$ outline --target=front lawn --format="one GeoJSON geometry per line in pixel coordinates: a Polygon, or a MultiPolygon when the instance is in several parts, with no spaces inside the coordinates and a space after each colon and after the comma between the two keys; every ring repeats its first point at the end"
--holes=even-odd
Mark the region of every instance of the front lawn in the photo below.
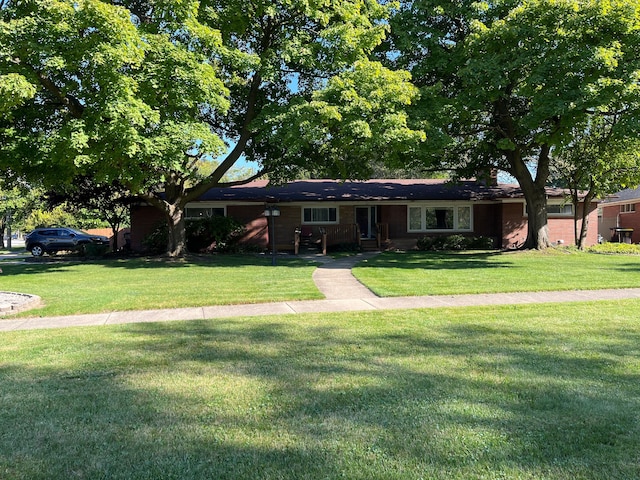
{"type": "Polygon", "coordinates": [[[28,311],[26,315],[63,315],[128,310],[136,310],[279,301],[324,298],[311,279],[315,266],[308,262],[296,259],[279,259],[278,267],[272,267],[270,257],[221,255],[208,257],[192,257],[187,260],[149,259],[138,259],[110,260],[91,262],[63,261],[59,260],[13,264],[2,263],[3,272],[0,276],[0,290],[34,294],[42,298],[46,306],[42,309],[28,311]]]}
{"type": "Polygon", "coordinates": [[[640,301],[583,304],[347,313],[125,325],[105,327],[0,333],[0,476],[3,480],[132,479],[440,479],[623,480],[640,478],[640,301]]]}
{"type": "Polygon", "coordinates": [[[386,253],[361,263],[353,271],[354,275],[378,295],[387,296],[444,295],[453,294],[567,290],[640,287],[640,257],[628,255],[604,255],[566,250],[550,249],[546,251],[508,252],[428,252],[386,253]]]}

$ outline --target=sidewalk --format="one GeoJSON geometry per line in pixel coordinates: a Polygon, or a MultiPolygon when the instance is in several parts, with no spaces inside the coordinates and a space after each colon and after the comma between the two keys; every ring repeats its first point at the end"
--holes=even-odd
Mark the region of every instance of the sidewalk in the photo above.
{"type": "Polygon", "coordinates": [[[0,332],[4,331],[106,325],[132,323],[191,320],[236,317],[331,312],[456,307],[571,302],[640,298],[640,288],[605,290],[595,290],[457,295],[408,297],[377,297],[356,280],[351,273],[351,267],[357,262],[369,258],[375,254],[362,254],[335,260],[324,257],[314,257],[314,260],[324,262],[314,273],[313,278],[320,291],[325,295],[326,299],[322,300],[299,301],[238,305],[195,307],[172,309],[140,311],[125,311],[96,314],[41,318],[0,319],[0,332]]]}

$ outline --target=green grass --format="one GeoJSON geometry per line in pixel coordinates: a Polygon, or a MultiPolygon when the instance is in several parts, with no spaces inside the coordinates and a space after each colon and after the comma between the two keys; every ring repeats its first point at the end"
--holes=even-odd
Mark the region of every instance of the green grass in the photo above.
{"type": "Polygon", "coordinates": [[[13,264],[3,263],[0,278],[0,290],[34,294],[42,298],[46,306],[42,309],[28,311],[26,315],[60,315],[127,310],[133,310],[279,301],[297,299],[315,299],[324,298],[311,279],[315,266],[309,262],[293,259],[279,259],[278,267],[272,267],[270,258],[254,256],[193,257],[188,260],[142,259],[109,260],[93,262],[33,262],[13,264]]]}
{"type": "Polygon", "coordinates": [[[640,287],[640,257],[627,255],[601,255],[582,252],[550,249],[544,252],[535,251],[502,253],[498,252],[424,252],[386,253],[361,263],[353,271],[355,276],[377,294],[381,296],[445,295],[450,294],[511,292],[640,287]]]}
{"type": "Polygon", "coordinates": [[[483,308],[346,313],[125,325],[105,327],[14,332],[0,334],[0,477],[4,479],[259,479],[537,479],[640,479],[640,301],[483,308]]]}
{"type": "MultiPolygon", "coordinates": [[[[0,255],[5,254],[26,254],[25,250],[23,246],[19,246],[21,247],[4,248],[0,248],[0,255]]],[[[4,259],[0,258],[0,262],[4,259]]]]}

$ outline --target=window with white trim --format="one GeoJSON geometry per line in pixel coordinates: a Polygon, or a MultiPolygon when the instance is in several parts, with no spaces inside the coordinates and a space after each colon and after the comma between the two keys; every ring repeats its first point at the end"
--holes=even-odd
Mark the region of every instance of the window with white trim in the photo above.
{"type": "Polygon", "coordinates": [[[620,207],[620,213],[630,213],[635,212],[635,204],[631,203],[627,203],[629,204],[621,204],[620,207]]]}
{"type": "MultiPolygon", "coordinates": [[[[547,206],[547,215],[550,216],[567,216],[565,217],[573,216],[574,212],[574,205],[571,203],[548,203],[547,206]]],[[[525,216],[528,216],[528,207],[525,203],[525,216]]]]}
{"type": "Polygon", "coordinates": [[[409,206],[408,211],[408,232],[433,231],[471,231],[473,227],[472,222],[472,210],[471,205],[463,205],[431,206],[424,205],[420,206],[409,206]]]}
{"type": "Polygon", "coordinates": [[[337,212],[337,207],[303,207],[303,216],[302,220],[304,224],[334,223],[338,223],[337,212]]]}
{"type": "Polygon", "coordinates": [[[210,218],[216,216],[225,216],[225,207],[185,207],[185,218],[190,219],[210,218]]]}
{"type": "Polygon", "coordinates": [[[573,216],[573,204],[570,203],[566,204],[547,204],[547,215],[569,216],[573,216]]]}

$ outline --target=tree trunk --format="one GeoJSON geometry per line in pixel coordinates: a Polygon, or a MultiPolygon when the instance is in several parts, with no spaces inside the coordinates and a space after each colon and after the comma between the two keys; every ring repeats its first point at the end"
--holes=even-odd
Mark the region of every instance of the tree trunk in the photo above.
{"type": "MultiPolygon", "coordinates": [[[[577,247],[578,245],[579,250],[584,250],[587,233],[588,229],[589,221],[588,213],[586,216],[584,212],[583,213],[581,221],[579,237],[577,247]]],[[[587,209],[587,203],[585,202],[583,209],[587,209]]]]}
{"type": "MultiPolygon", "coordinates": [[[[581,218],[580,229],[579,233],[577,236],[577,240],[576,244],[580,250],[584,250],[588,230],[589,222],[589,213],[592,202],[594,196],[590,190],[584,198],[583,201],[583,206],[581,218]]],[[[576,212],[575,213],[577,217],[577,211],[578,205],[575,205],[576,212]]],[[[577,224],[576,226],[576,232],[577,230],[577,224]]]]}
{"type": "Polygon", "coordinates": [[[153,196],[144,197],[150,204],[163,212],[165,216],[165,220],[167,227],[167,241],[166,254],[172,257],[178,257],[183,256],[186,252],[186,226],[184,217],[186,200],[177,196],[171,203],[153,196]]]}
{"type": "Polygon", "coordinates": [[[168,205],[167,206],[168,236],[167,254],[172,257],[178,257],[183,256],[186,252],[186,228],[184,216],[184,208],[179,204],[168,205]]]}
{"type": "Polygon", "coordinates": [[[528,227],[527,238],[522,248],[529,249],[545,249],[551,245],[549,240],[547,206],[546,191],[545,187],[549,174],[549,148],[543,145],[539,156],[535,180],[518,151],[506,152],[505,154],[511,166],[511,173],[517,180],[524,195],[528,213],[528,227]]]}
{"type": "Polygon", "coordinates": [[[6,217],[5,215],[0,223],[0,248],[4,249],[5,248],[5,244],[4,240],[6,225],[6,217]]]}
{"type": "Polygon", "coordinates": [[[517,123],[511,114],[509,102],[504,99],[498,99],[494,104],[495,111],[494,119],[502,135],[502,140],[507,140],[514,148],[501,149],[501,152],[509,163],[510,169],[509,173],[515,177],[523,191],[528,211],[528,228],[527,239],[523,245],[524,249],[544,249],[550,246],[548,228],[546,193],[546,184],[550,174],[550,145],[540,143],[536,168],[535,179],[527,164],[528,157],[525,153],[530,148],[518,146],[518,130],[517,123]]]}
{"type": "Polygon", "coordinates": [[[574,189],[573,185],[570,185],[572,202],[573,207],[574,211],[573,213],[574,221],[574,242],[575,246],[582,250],[581,243],[582,231],[584,223],[584,217],[582,217],[582,223],[579,228],[580,217],[578,212],[579,204],[578,191],[574,189]]]}
{"type": "Polygon", "coordinates": [[[529,249],[544,249],[550,246],[548,227],[547,202],[546,197],[546,192],[544,187],[540,188],[534,185],[530,188],[526,188],[521,184],[527,205],[528,215],[528,232],[527,239],[523,247],[529,249]]]}
{"type": "Polygon", "coordinates": [[[120,223],[110,222],[110,226],[112,231],[112,236],[113,240],[112,245],[112,251],[117,253],[118,249],[118,236],[120,223]]]}

